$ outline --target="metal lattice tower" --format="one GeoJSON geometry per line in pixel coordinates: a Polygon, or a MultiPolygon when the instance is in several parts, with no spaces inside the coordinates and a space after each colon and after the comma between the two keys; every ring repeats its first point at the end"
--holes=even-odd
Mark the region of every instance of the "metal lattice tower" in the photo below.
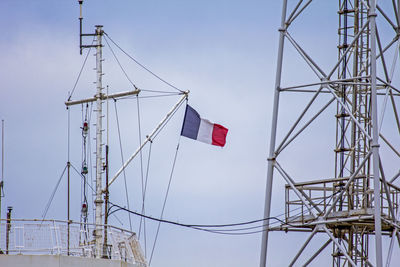
{"type": "MultiPolygon", "coordinates": [[[[299,42],[292,35],[305,12],[314,4],[312,0],[306,1],[301,0],[291,1],[283,0],[282,16],[280,32],[270,147],[268,162],[265,214],[265,218],[271,218],[271,205],[273,178],[277,176],[285,181],[285,221],[276,227],[267,219],[263,234],[260,267],[267,266],[268,236],[270,231],[301,232],[309,232],[298,252],[292,255],[289,266],[306,266],[312,264],[315,259],[323,254],[331,257],[332,266],[396,266],[391,261],[393,250],[400,248],[400,187],[397,179],[400,175],[399,165],[400,157],[399,149],[400,125],[398,106],[400,98],[400,82],[395,70],[398,66],[400,27],[400,0],[382,1],[377,4],[375,0],[339,0],[337,13],[339,18],[338,27],[337,59],[331,62],[327,70],[318,63],[323,60],[311,56],[310,49],[299,42]],[[316,177],[312,181],[314,167],[311,160],[307,167],[309,178],[305,180],[293,173],[289,174],[287,168],[291,163],[281,159],[282,152],[290,151],[291,144],[299,140],[306,130],[310,133],[311,125],[320,123],[322,127],[328,123],[317,120],[328,113],[336,127],[336,136],[332,164],[334,168],[326,171],[326,177],[316,177]],[[305,83],[292,84],[294,79],[285,80],[282,74],[286,67],[283,61],[284,55],[287,50],[286,46],[293,48],[315,75],[315,78],[305,83]],[[285,112],[278,107],[288,94],[301,94],[308,97],[299,97],[303,107],[299,112],[285,112]],[[281,112],[293,115],[293,123],[277,121],[281,112]],[[316,235],[326,235],[326,242],[316,245],[309,245],[316,235]],[[321,253],[329,249],[331,253],[321,253]]],[[[318,34],[318,30],[312,30],[309,35],[318,34]]],[[[307,158],[308,154],[303,152],[300,156],[307,158]]],[[[328,159],[332,151],[326,151],[328,159]]]]}

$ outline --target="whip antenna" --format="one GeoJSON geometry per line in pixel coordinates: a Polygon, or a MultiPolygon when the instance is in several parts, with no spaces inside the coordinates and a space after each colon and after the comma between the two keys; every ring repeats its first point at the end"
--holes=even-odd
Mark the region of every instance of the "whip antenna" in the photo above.
{"type": "Polygon", "coordinates": [[[82,23],[83,19],[82,12],[82,8],[83,0],[78,0],[79,5],[80,9],[80,14],[79,18],[80,26],[80,53],[82,56],[82,23]]]}

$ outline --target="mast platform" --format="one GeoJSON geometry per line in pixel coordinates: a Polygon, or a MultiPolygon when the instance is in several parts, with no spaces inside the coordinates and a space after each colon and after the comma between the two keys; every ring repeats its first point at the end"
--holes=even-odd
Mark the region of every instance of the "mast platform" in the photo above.
{"type": "MultiPolygon", "coordinates": [[[[285,220],[280,226],[271,227],[271,230],[294,231],[312,231],[314,227],[320,224],[325,224],[327,228],[334,229],[341,229],[345,230],[355,226],[363,228],[365,232],[374,233],[374,210],[373,187],[366,190],[362,188],[367,188],[364,183],[372,182],[372,177],[367,178],[363,175],[355,177],[348,183],[350,177],[346,177],[331,179],[327,179],[296,183],[292,185],[285,184],[285,220]],[[310,203],[307,206],[303,203],[310,203]],[[332,206],[335,201],[337,203],[332,206]]],[[[395,228],[400,226],[394,224],[390,217],[391,209],[397,215],[399,211],[400,199],[400,188],[387,181],[387,193],[385,189],[385,183],[381,181],[380,195],[380,211],[382,219],[382,234],[391,234],[395,228]]]]}

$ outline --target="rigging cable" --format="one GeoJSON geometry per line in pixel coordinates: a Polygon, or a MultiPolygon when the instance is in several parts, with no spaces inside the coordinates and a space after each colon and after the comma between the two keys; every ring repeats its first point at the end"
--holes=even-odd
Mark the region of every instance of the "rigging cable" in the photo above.
{"type": "MultiPolygon", "coordinates": [[[[83,179],[83,176],[82,175],[72,163],[71,166],[76,173],[83,179]]],[[[87,186],[91,189],[93,194],[97,193],[96,192],[92,185],[91,185],[86,181],[87,186]]],[[[121,225],[123,226],[123,224],[121,220],[114,214],[114,216],[121,225]]],[[[110,213],[109,215],[111,215],[110,213]]]]}
{"type": "MultiPolygon", "coordinates": [[[[91,155],[92,155],[91,144],[91,142],[89,141],[88,144],[87,158],[89,159],[89,164],[88,168],[89,170],[93,170],[93,163],[91,155]]],[[[93,101],[90,105],[89,119],[88,120],[89,126],[90,124],[93,111],[93,101]]],[[[90,184],[91,188],[95,187],[93,185],[94,180],[93,177],[93,171],[91,171],[89,172],[90,176],[90,184]]],[[[93,205],[92,206],[92,216],[93,216],[92,220],[95,221],[95,209],[93,205]]],[[[96,192],[92,192],[91,197],[91,202],[89,203],[94,203],[94,196],[96,192]]],[[[91,140],[91,132],[89,128],[88,135],[88,140],[89,140],[91,140]]]]}
{"type": "MultiPolygon", "coordinates": [[[[241,226],[245,226],[266,221],[267,220],[273,220],[277,221],[269,224],[270,225],[280,223],[283,225],[287,225],[289,226],[296,227],[296,225],[290,224],[279,218],[279,217],[285,214],[283,214],[266,218],[237,223],[225,224],[185,224],[163,219],[161,218],[156,218],[133,211],[127,209],[116,204],[110,203],[113,206],[118,208],[118,210],[123,210],[138,216],[144,217],[150,220],[156,221],[160,223],[164,223],[171,224],[177,226],[189,228],[197,230],[204,231],[217,234],[232,235],[245,235],[259,233],[264,231],[267,229],[258,230],[260,231],[243,232],[241,231],[254,229],[264,227],[267,225],[263,223],[262,225],[231,229],[217,229],[220,228],[224,228],[241,226]],[[237,233],[231,233],[235,231],[237,233]]],[[[337,193],[337,191],[328,198],[332,199],[337,193]]],[[[323,202],[323,199],[319,204],[323,202]]],[[[298,213],[302,214],[303,212],[298,213]]],[[[297,216],[297,214],[293,216],[297,216]]]]}
{"type": "MultiPolygon", "coordinates": [[[[145,192],[142,204],[142,214],[144,210],[144,203],[146,195],[147,189],[148,179],[149,175],[150,163],[152,147],[152,145],[153,143],[151,139],[150,142],[148,154],[146,170],[145,182],[144,191],[145,192]]],[[[147,253],[147,244],[145,244],[145,256],[147,253]]],[[[139,239],[140,237],[140,227],[139,229],[139,239]]],[[[145,239],[146,241],[146,236],[145,239]]],[[[144,230],[145,232],[145,229],[144,230]]]]}
{"type": "MultiPolygon", "coordinates": [[[[138,212],[132,211],[118,205],[111,203],[112,207],[117,207],[118,209],[111,212],[113,213],[119,210],[123,210],[138,216],[143,217],[155,221],[193,229],[198,230],[209,232],[217,234],[236,235],[244,235],[258,233],[265,231],[265,229],[259,231],[245,232],[239,232],[241,231],[254,229],[264,227],[267,225],[263,223],[262,225],[245,227],[246,228],[224,229],[220,229],[223,228],[251,225],[251,224],[258,223],[273,219],[276,221],[269,224],[270,225],[281,223],[282,225],[286,225],[290,226],[295,227],[297,226],[286,222],[282,219],[280,219],[285,213],[267,218],[249,221],[237,223],[225,224],[185,224],[158,218],[156,218],[142,214],[138,212]],[[235,233],[228,233],[230,232],[237,232],[235,233]],[[213,227],[215,229],[209,229],[213,227]]],[[[332,193],[332,195],[328,197],[329,199],[328,204],[338,192],[332,193]]],[[[302,211],[292,216],[296,217],[304,213],[302,211]]],[[[317,206],[327,200],[324,199],[317,203],[317,206]]],[[[298,208],[291,210],[293,211],[297,210],[303,207],[298,208]]]]}
{"type": "MultiPolygon", "coordinates": [[[[76,167],[71,163],[71,166],[76,173],[83,179],[85,177],[81,174],[83,173],[80,173],[76,167]]],[[[86,181],[86,184],[92,191],[93,192],[95,193],[96,192],[94,188],[86,181]]]]}
{"type": "MultiPolygon", "coordinates": [[[[81,192],[81,197],[84,199],[81,199],[82,206],[81,207],[81,213],[80,220],[85,223],[81,226],[81,231],[84,235],[84,242],[86,243],[89,238],[89,229],[87,228],[88,216],[88,210],[87,191],[86,187],[88,170],[87,163],[87,139],[89,130],[88,113],[89,106],[86,102],[86,108],[84,113],[83,104],[82,105],[82,128],[81,126],[82,134],[82,164],[81,168],[82,184],[83,192],[81,192]]],[[[78,237],[81,238],[81,235],[78,237]]]]}
{"type": "MultiPolygon", "coordinates": [[[[180,144],[181,136],[179,136],[178,143],[176,149],[173,163],[172,168],[170,175],[166,193],[161,213],[160,219],[162,220],[165,209],[166,204],[168,197],[169,192],[171,183],[172,182],[173,174],[175,167],[177,156],[179,149],[180,144]]],[[[150,266],[157,241],[159,233],[161,222],[162,221],[159,221],[152,249],[149,261],[149,266],[150,266]]]]}
{"type": "MultiPolygon", "coordinates": [[[[124,160],[123,152],[122,147],[122,142],[120,130],[119,118],[116,104],[117,100],[113,98],[114,102],[115,111],[117,126],[118,133],[120,148],[120,152],[122,164],[123,165],[125,161],[124,160]]],[[[128,208],[129,209],[130,204],[129,202],[129,198],[127,186],[126,174],[125,167],[123,170],[124,183],[125,187],[126,200],[128,208]]],[[[129,213],[129,221],[130,229],[132,232],[132,228],[131,217],[129,213]]]]}
{"type": "MultiPolygon", "coordinates": [[[[142,148],[139,153],[140,159],[141,182],[142,196],[142,208],[141,213],[145,215],[145,193],[146,195],[145,188],[145,183],[147,184],[147,182],[148,181],[144,182],[143,167],[143,157],[142,148]]],[[[140,238],[142,224],[143,222],[143,231],[145,247],[145,257],[147,254],[147,244],[145,218],[141,217],[140,219],[139,230],[139,240],[140,238]]],[[[140,108],[138,95],[136,95],[137,104],[138,126],[138,130],[139,144],[140,144],[142,140],[141,125],[140,108]]]]}
{"type": "Polygon", "coordinates": [[[139,89],[137,87],[132,81],[129,77],[124,69],[121,64],[113,50],[108,41],[107,38],[104,38],[109,48],[118,64],[125,76],[135,89],[139,89]]]}
{"type": "Polygon", "coordinates": [[[58,180],[54,189],[47,204],[46,203],[45,209],[42,215],[42,219],[44,220],[46,216],[51,204],[57,190],[67,168],[67,164],[58,180]]]}
{"type": "MultiPolygon", "coordinates": [[[[385,95],[385,98],[383,102],[383,107],[381,113],[380,119],[379,120],[380,124],[379,129],[379,133],[381,132],[383,124],[383,121],[385,114],[386,107],[389,95],[390,95],[392,102],[392,106],[394,103],[393,104],[394,100],[393,97],[392,88],[389,86],[385,86],[387,87],[385,95]]],[[[392,65],[390,72],[390,76],[388,81],[388,84],[391,84],[393,79],[394,73],[396,68],[396,64],[398,57],[399,53],[395,53],[393,60],[392,65]]],[[[397,43],[397,47],[395,51],[399,51],[400,54],[400,40],[398,40],[397,43]]],[[[397,117],[396,113],[395,116],[397,117]]],[[[382,58],[383,60],[383,55],[382,58]]]]}
{"type": "MultiPolygon", "coordinates": [[[[104,38],[114,58],[127,79],[136,90],[138,90],[139,89],[133,82],[128,75],[126,71],[123,67],[120,61],[116,55],[114,51],[108,41],[107,38],[104,38]]],[[[140,89],[142,91],[158,93],[171,93],[167,91],[154,90],[140,89]]],[[[180,92],[182,92],[181,90],[180,92]]]]}
{"type": "Polygon", "coordinates": [[[181,92],[185,92],[165,80],[150,70],[134,58],[130,55],[117,44],[105,31],[104,33],[106,38],[105,38],[107,41],[107,37],[111,42],[127,56],[132,60],[138,65],[155,77],[172,88],[181,92]]]}
{"type": "MultiPolygon", "coordinates": [[[[127,209],[116,204],[110,203],[112,206],[116,207],[120,210],[123,210],[138,216],[144,217],[147,219],[159,222],[160,223],[165,223],[177,226],[203,231],[221,234],[235,235],[239,234],[243,235],[244,234],[252,234],[264,231],[266,229],[255,232],[237,233],[223,233],[223,231],[241,231],[248,228],[251,229],[254,227],[249,227],[237,229],[219,229],[221,230],[207,229],[208,228],[222,228],[240,226],[251,225],[251,224],[263,222],[267,220],[275,220],[283,224],[290,226],[296,226],[289,224],[275,216],[273,216],[266,218],[249,221],[237,223],[227,224],[217,224],[213,225],[201,224],[185,224],[158,218],[156,218],[146,215],[133,211],[127,209]]],[[[265,224],[255,227],[263,227],[267,224],[265,224]]]]}
{"type": "Polygon", "coordinates": [[[85,58],[79,73],[72,90],[68,97],[68,101],[70,101],[73,94],[75,90],[82,73],[83,70],[86,63],[91,50],[91,46],[93,45],[95,38],[96,37],[94,37],[85,58]]]}
{"type": "Polygon", "coordinates": [[[70,162],[69,164],[70,156],[70,110],[71,109],[67,108],[68,113],[67,126],[67,156],[68,162],[64,168],[61,175],[58,180],[54,189],[50,197],[48,202],[45,207],[44,211],[42,214],[42,219],[44,220],[50,207],[55,195],[57,190],[66,171],[69,165],[71,166],[70,162]]]}

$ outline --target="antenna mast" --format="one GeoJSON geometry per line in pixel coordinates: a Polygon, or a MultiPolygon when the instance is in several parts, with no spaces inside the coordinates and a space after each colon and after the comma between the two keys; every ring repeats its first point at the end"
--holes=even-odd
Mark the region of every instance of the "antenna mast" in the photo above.
{"type": "Polygon", "coordinates": [[[103,102],[102,97],[103,93],[102,80],[103,73],[102,72],[102,40],[103,30],[101,25],[96,25],[96,37],[97,41],[96,50],[96,71],[97,75],[96,84],[97,89],[96,98],[96,110],[97,114],[96,133],[96,189],[95,210],[95,217],[96,229],[95,233],[96,245],[96,257],[100,257],[100,251],[102,251],[102,206],[103,202],[102,195],[102,186],[103,164],[104,166],[103,160],[102,149],[103,145],[102,140],[102,117],[103,119],[102,110],[102,106],[103,102]]]}
{"type": "Polygon", "coordinates": [[[83,0],[78,0],[80,7],[80,15],[79,19],[80,23],[80,53],[81,55],[84,48],[96,48],[96,95],[91,98],[73,101],[69,100],[65,102],[66,106],[78,105],[83,103],[96,102],[96,182],[96,197],[94,201],[95,207],[95,222],[96,226],[94,234],[95,240],[95,254],[97,259],[107,255],[102,254],[107,250],[103,249],[103,242],[102,209],[104,201],[102,197],[103,191],[103,183],[102,179],[105,168],[105,164],[103,154],[103,120],[103,105],[104,101],[110,98],[117,99],[121,97],[132,95],[136,95],[141,91],[136,89],[131,91],[107,95],[103,93],[102,78],[103,74],[102,69],[102,64],[103,60],[102,55],[102,38],[104,33],[102,25],[96,25],[95,33],[86,34],[82,33],[82,22],[83,24],[82,8],[83,0]],[[96,39],[96,44],[83,45],[82,38],[86,36],[94,36],[96,39]]]}
{"type": "Polygon", "coordinates": [[[102,68],[102,38],[103,34],[102,25],[96,25],[95,34],[82,34],[82,21],[83,23],[82,8],[83,0],[78,0],[80,8],[80,15],[79,19],[80,23],[80,55],[82,52],[83,48],[96,48],[96,93],[94,101],[96,102],[96,178],[96,197],[94,201],[95,207],[95,221],[96,227],[94,235],[95,239],[95,252],[97,258],[101,258],[103,249],[102,238],[102,207],[103,203],[102,194],[102,179],[104,166],[103,157],[103,147],[102,138],[103,132],[102,125],[103,115],[102,113],[104,97],[102,83],[102,75],[103,77],[102,68]],[[82,45],[82,36],[96,36],[96,45],[82,45]]]}

